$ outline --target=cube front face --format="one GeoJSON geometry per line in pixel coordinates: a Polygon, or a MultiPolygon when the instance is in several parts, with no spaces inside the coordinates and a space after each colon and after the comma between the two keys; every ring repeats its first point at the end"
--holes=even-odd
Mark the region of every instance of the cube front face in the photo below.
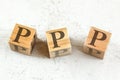
{"type": "Polygon", "coordinates": [[[48,54],[50,54],[50,58],[61,56],[70,54],[71,50],[71,48],[66,48],[68,49],[64,49],[56,51],[52,51],[48,54]]]}
{"type": "Polygon", "coordinates": [[[111,35],[111,33],[105,31],[94,27],[93,26],[90,30],[89,34],[84,44],[84,52],[85,52],[96,57],[103,59],[105,51],[109,42],[111,35]]]}
{"type": "Polygon", "coordinates": [[[16,24],[11,36],[9,42],[10,46],[12,50],[16,51],[26,54],[30,55],[29,54],[31,53],[34,42],[35,44],[36,30],[32,28],[31,28],[18,24],[16,24]]]}
{"type": "Polygon", "coordinates": [[[27,48],[16,45],[10,43],[10,48],[14,51],[15,51],[26,54],[30,54],[31,52],[31,48],[27,48]]]}
{"type": "Polygon", "coordinates": [[[94,56],[98,58],[103,59],[104,55],[105,52],[102,52],[93,48],[87,47],[89,46],[84,45],[84,49],[83,47],[84,52],[90,55],[94,56]]]}
{"type": "Polygon", "coordinates": [[[71,45],[67,30],[66,28],[60,28],[62,29],[51,30],[46,32],[48,46],[49,52],[50,57],[55,57],[69,54],[71,51],[71,45]]]}

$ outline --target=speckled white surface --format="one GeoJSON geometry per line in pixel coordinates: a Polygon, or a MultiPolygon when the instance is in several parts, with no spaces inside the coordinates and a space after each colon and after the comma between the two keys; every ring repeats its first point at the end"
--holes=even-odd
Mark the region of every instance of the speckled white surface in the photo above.
{"type": "Polygon", "coordinates": [[[0,0],[0,80],[115,80],[120,80],[120,36],[119,38],[120,30],[120,0],[0,0]],[[10,50],[8,43],[9,38],[16,22],[24,25],[31,26],[37,30],[37,37],[43,41],[46,41],[45,33],[47,30],[59,28],[64,27],[66,26],[69,32],[70,38],[71,38],[72,48],[72,53],[69,55],[52,59],[46,58],[48,57],[41,55],[43,54],[41,50],[40,50],[44,45],[37,44],[38,48],[36,47],[35,47],[31,56],[24,55],[10,50]],[[103,29],[112,33],[112,36],[104,58],[103,60],[98,59],[94,57],[84,54],[81,49],[84,41],[89,32],[90,26],[95,26],[99,28],[103,29]]]}

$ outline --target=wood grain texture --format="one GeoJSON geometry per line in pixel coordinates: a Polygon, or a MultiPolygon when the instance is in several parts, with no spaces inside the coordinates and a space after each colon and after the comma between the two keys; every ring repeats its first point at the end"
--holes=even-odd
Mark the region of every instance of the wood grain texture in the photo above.
{"type": "Polygon", "coordinates": [[[84,52],[85,52],[96,57],[103,59],[105,51],[106,51],[108,45],[111,35],[111,33],[97,28],[95,27],[91,27],[90,31],[89,32],[88,36],[84,44],[84,52]]]}
{"type": "Polygon", "coordinates": [[[50,57],[54,57],[66,55],[70,53],[71,51],[71,45],[67,30],[66,28],[60,28],[62,29],[58,29],[47,31],[46,34],[47,40],[49,52],[50,57]],[[56,37],[57,38],[60,40],[57,40],[57,43],[59,47],[54,48],[54,44],[55,46],[53,38],[51,34],[51,33],[55,32],[57,33],[55,33],[56,37]],[[60,36],[59,32],[56,31],[62,31],[64,33],[64,37],[60,39],[59,39],[61,35],[60,36]]]}
{"type": "Polygon", "coordinates": [[[32,28],[22,25],[18,24],[16,24],[10,38],[9,43],[12,50],[17,51],[21,53],[28,54],[29,56],[31,52],[35,42],[36,38],[36,30],[32,28]],[[25,35],[27,34],[27,30],[31,31],[30,32],[30,34],[29,35],[25,35]],[[21,30],[19,29],[22,28],[21,33],[17,33],[21,30]],[[20,38],[17,39],[17,36],[20,38]],[[16,38],[17,40],[16,42],[15,40],[16,38]]]}

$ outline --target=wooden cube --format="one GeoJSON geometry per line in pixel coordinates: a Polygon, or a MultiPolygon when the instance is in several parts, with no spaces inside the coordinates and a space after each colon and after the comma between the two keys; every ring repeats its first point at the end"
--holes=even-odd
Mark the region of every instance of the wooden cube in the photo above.
{"type": "Polygon", "coordinates": [[[105,58],[104,57],[105,52],[111,36],[111,33],[108,32],[94,27],[91,27],[90,31],[89,32],[88,36],[84,44],[84,48],[83,46],[84,50],[84,52],[91,55],[101,59],[105,58]]]}
{"type": "Polygon", "coordinates": [[[10,48],[15,51],[29,55],[30,55],[32,50],[35,43],[36,37],[36,30],[32,28],[18,24],[16,24],[13,31],[9,41],[10,48]]]}
{"type": "Polygon", "coordinates": [[[70,54],[71,50],[71,45],[70,40],[68,35],[67,30],[66,28],[60,28],[62,29],[58,29],[47,31],[46,33],[47,41],[49,52],[49,54],[50,58],[57,57],[57,56],[61,56],[65,55],[70,54]]]}

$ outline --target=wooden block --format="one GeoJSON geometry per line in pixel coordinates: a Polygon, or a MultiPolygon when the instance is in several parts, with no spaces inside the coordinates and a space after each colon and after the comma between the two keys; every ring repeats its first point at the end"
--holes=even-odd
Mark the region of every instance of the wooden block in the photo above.
{"type": "Polygon", "coordinates": [[[88,36],[84,44],[84,45],[83,49],[85,53],[89,54],[98,58],[99,58],[103,59],[104,57],[105,52],[111,36],[111,33],[108,32],[94,27],[90,27],[92,28],[90,30],[88,36]]]}
{"type": "Polygon", "coordinates": [[[70,40],[68,35],[67,30],[66,28],[60,28],[62,29],[51,30],[46,32],[47,41],[49,52],[49,54],[50,58],[57,57],[57,56],[61,56],[65,55],[70,54],[71,50],[71,45],[70,40]]]}
{"type": "Polygon", "coordinates": [[[18,24],[16,24],[13,31],[9,41],[10,48],[15,51],[26,54],[30,55],[32,50],[35,43],[36,37],[36,30],[32,28],[18,24]]]}

